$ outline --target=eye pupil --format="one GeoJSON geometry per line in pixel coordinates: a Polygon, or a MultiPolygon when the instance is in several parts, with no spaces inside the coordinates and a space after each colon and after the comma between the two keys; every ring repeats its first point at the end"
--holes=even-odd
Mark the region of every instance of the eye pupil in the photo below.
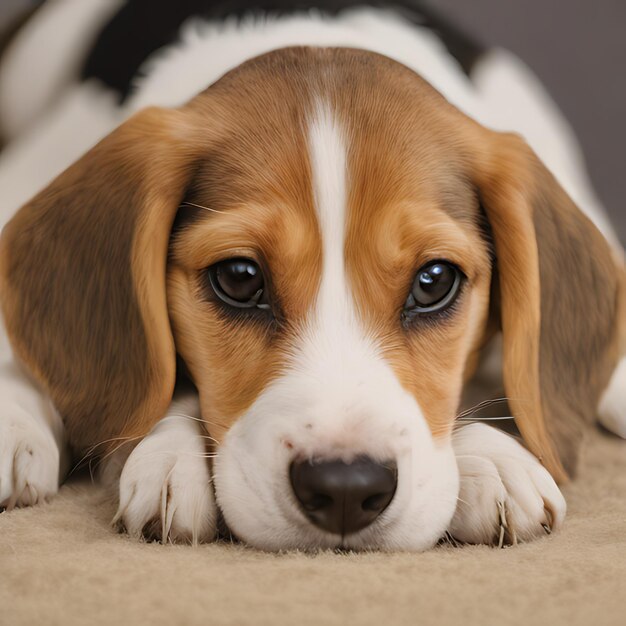
{"type": "Polygon", "coordinates": [[[264,278],[261,270],[257,263],[248,259],[229,259],[216,264],[209,269],[209,275],[212,287],[218,297],[226,303],[239,308],[251,308],[259,305],[264,291],[264,278]]]}
{"type": "Polygon", "coordinates": [[[461,282],[461,272],[452,263],[440,261],[430,263],[420,269],[414,282],[408,299],[404,308],[418,313],[429,313],[439,311],[450,305],[458,293],[461,282]]]}
{"type": "Polygon", "coordinates": [[[258,272],[258,268],[250,262],[234,262],[229,264],[222,264],[218,265],[217,272],[218,280],[241,282],[249,281],[257,276],[258,272]]]}

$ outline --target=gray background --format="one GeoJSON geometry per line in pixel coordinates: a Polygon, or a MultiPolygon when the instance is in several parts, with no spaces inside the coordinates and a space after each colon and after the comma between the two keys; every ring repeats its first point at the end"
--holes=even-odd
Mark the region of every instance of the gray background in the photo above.
{"type": "Polygon", "coordinates": [[[626,241],[626,0],[429,0],[431,5],[438,7],[487,43],[507,47],[524,59],[545,84],[576,131],[581,142],[594,185],[618,229],[622,242],[626,241]]]}
{"type": "MultiPolygon", "coordinates": [[[[593,182],[618,229],[622,242],[626,242],[626,90],[626,0],[425,0],[449,15],[488,44],[505,46],[518,54],[538,74],[574,127],[582,143],[593,182]]],[[[36,4],[36,0],[0,0],[0,29],[18,9],[36,4]]]]}

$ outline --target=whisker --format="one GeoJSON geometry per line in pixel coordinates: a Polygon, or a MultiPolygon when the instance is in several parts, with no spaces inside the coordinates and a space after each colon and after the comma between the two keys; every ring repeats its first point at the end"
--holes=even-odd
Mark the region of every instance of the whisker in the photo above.
{"type": "Polygon", "coordinates": [[[107,439],[95,444],[88,449],[84,456],[79,463],[80,463],[88,457],[92,455],[96,448],[110,442],[123,440],[127,440],[129,437],[112,437],[114,438],[107,439]]]}
{"type": "Polygon", "coordinates": [[[218,426],[217,422],[213,422],[202,417],[198,417],[178,412],[176,413],[168,413],[164,418],[163,416],[162,421],[171,417],[179,417],[205,424],[218,426]]]}
{"type": "MultiPolygon", "coordinates": [[[[91,481],[94,482],[94,471],[98,469],[100,465],[127,443],[143,439],[146,435],[140,435],[133,437],[113,437],[99,442],[91,446],[86,452],[72,467],[68,473],[68,477],[72,476],[89,458],[88,467],[91,481]],[[96,460],[94,454],[98,448],[112,442],[121,442],[111,450],[96,460]]],[[[212,424],[204,419],[182,413],[172,413],[165,416],[161,421],[176,417],[195,421],[204,424],[212,424]]],[[[219,445],[219,441],[207,434],[198,433],[197,436],[209,441],[214,444],[219,445]]],[[[208,454],[206,455],[200,455],[204,458],[215,458],[216,454],[208,454]]]]}
{"type": "Polygon", "coordinates": [[[508,397],[501,397],[503,398],[498,398],[486,400],[482,401],[475,405],[463,411],[457,415],[457,419],[465,417],[474,413],[482,409],[499,403],[508,401],[508,397]]]}
{"type": "Polygon", "coordinates": [[[468,416],[466,417],[457,418],[457,421],[470,422],[496,421],[516,419],[512,416],[488,417],[474,417],[468,416]]]}
{"type": "MultiPolygon", "coordinates": [[[[161,422],[167,420],[171,418],[180,418],[187,419],[201,423],[202,425],[211,424],[211,422],[207,422],[204,418],[200,418],[181,413],[170,413],[160,420],[161,422]]],[[[207,434],[205,435],[198,433],[197,436],[207,439],[214,443],[218,445],[221,443],[216,439],[207,434]]],[[[218,424],[213,423],[214,425],[218,424]]]]}
{"type": "Polygon", "coordinates": [[[89,465],[90,477],[93,483],[94,480],[93,475],[93,469],[97,470],[100,466],[103,463],[110,457],[114,454],[127,443],[141,439],[145,438],[141,434],[140,436],[124,438],[124,440],[112,450],[107,453],[103,456],[97,459],[97,462],[93,465],[94,458],[90,458],[89,465]]]}
{"type": "Polygon", "coordinates": [[[192,452],[184,450],[155,450],[148,452],[144,452],[142,456],[144,457],[153,456],[165,455],[180,456],[184,455],[185,456],[199,458],[210,459],[217,458],[218,454],[216,453],[200,453],[192,452]]]}
{"type": "Polygon", "coordinates": [[[211,212],[221,214],[227,214],[223,211],[221,211],[207,207],[194,203],[186,201],[179,206],[189,206],[202,209],[211,212]]]}
{"type": "Polygon", "coordinates": [[[169,413],[164,417],[160,421],[164,421],[170,418],[177,417],[188,419],[190,420],[199,422],[204,423],[205,421],[203,418],[199,417],[192,416],[187,414],[177,412],[175,413],[169,413]]]}
{"type": "Polygon", "coordinates": [[[218,423],[207,419],[203,417],[192,416],[184,413],[176,412],[178,413],[168,413],[161,421],[170,417],[180,417],[190,419],[190,420],[199,422],[203,424],[210,425],[219,426],[218,423]]]}
{"type": "MultiPolygon", "coordinates": [[[[135,437],[116,437],[105,440],[91,446],[81,459],[76,463],[68,473],[68,477],[82,465],[88,458],[92,456],[97,448],[108,443],[116,441],[121,441],[120,445],[115,448],[112,452],[116,451],[125,443],[131,441],[142,438],[142,436],[137,436],[135,437]]],[[[112,453],[108,453],[104,458],[105,458],[112,453]]],[[[91,459],[90,461],[90,467],[91,465],[91,459]]]]}

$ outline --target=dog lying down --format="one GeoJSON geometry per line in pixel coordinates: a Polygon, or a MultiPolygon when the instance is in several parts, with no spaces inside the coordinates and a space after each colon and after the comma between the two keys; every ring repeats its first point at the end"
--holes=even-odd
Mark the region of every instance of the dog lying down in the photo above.
{"type": "Polygon", "coordinates": [[[94,459],[120,494],[115,521],[131,535],[197,543],[214,539],[220,514],[231,532],[246,543],[268,550],[324,548],[426,550],[447,534],[460,542],[502,544],[540,537],[562,526],[567,506],[558,486],[573,476],[583,433],[598,418],[615,433],[626,436],[626,276],[623,257],[579,164],[577,147],[558,113],[529,73],[512,56],[494,50],[481,55],[468,76],[431,31],[389,11],[366,7],[328,17],[312,14],[187,27],[178,43],[151,60],[135,93],[121,106],[91,82],[69,87],[54,111],[6,149],[0,164],[0,188],[12,211],[25,202],[3,229],[0,250],[0,287],[5,329],[0,376],[0,503],[8,508],[32,505],[54,496],[69,466],[94,459]],[[500,384],[521,436],[515,437],[473,418],[475,400],[494,398],[500,384]],[[476,397],[479,382],[489,390],[476,397]]]}

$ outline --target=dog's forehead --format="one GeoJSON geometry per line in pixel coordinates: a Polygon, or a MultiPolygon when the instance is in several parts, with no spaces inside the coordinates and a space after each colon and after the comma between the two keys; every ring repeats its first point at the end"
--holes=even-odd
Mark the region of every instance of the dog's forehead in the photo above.
{"type": "Polygon", "coordinates": [[[392,203],[420,201],[440,208],[459,221],[471,221],[475,216],[467,208],[472,194],[464,174],[466,167],[461,135],[457,132],[462,115],[425,81],[403,65],[371,52],[347,49],[290,48],[273,52],[243,64],[225,76],[197,98],[191,105],[201,109],[206,99],[211,116],[203,122],[212,125],[218,117],[221,131],[213,141],[195,179],[194,192],[213,208],[220,210],[243,204],[289,205],[305,212],[312,210],[312,192],[311,129],[319,119],[320,111],[329,112],[334,132],[339,133],[347,170],[349,203],[360,211],[376,212],[392,203]]]}

